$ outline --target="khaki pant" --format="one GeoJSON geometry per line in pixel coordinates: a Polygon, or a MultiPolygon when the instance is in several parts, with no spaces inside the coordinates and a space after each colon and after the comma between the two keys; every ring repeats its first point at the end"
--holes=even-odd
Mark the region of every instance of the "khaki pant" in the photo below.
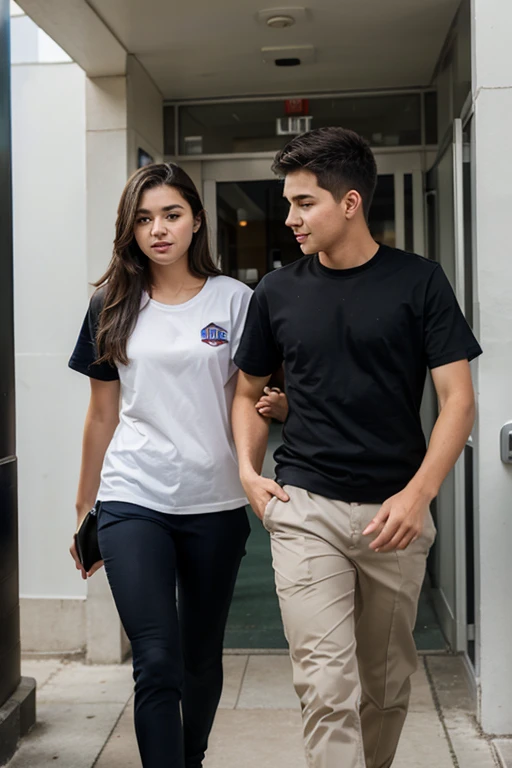
{"type": "Polygon", "coordinates": [[[349,503],[331,500],[296,487],[284,486],[291,499],[285,503],[274,497],[266,507],[263,522],[270,534],[277,592],[293,666],[294,686],[301,703],[306,754],[309,768],[390,768],[407,712],[410,690],[410,675],[416,670],[417,658],[413,635],[419,595],[424,577],[426,558],[436,533],[430,514],[423,534],[404,551],[376,553],[368,547],[375,535],[364,537],[362,532],[378,511],[380,505],[349,503]]]}

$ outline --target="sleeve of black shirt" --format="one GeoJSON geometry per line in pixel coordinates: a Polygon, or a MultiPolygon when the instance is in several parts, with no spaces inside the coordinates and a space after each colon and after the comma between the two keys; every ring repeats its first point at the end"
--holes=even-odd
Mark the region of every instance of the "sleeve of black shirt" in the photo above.
{"type": "Polygon", "coordinates": [[[251,300],[243,333],[234,361],[238,368],[249,375],[261,377],[269,376],[280,367],[282,360],[282,355],[277,345],[272,331],[268,301],[263,280],[256,288],[251,300]]]}
{"type": "Polygon", "coordinates": [[[101,291],[97,291],[92,297],[75,347],[68,364],[70,368],[92,378],[105,381],[113,381],[120,378],[116,367],[107,362],[96,363],[98,356],[96,337],[98,319],[102,304],[103,298],[101,291]]]}
{"type": "Polygon", "coordinates": [[[424,312],[424,337],[425,351],[428,365],[431,369],[464,359],[471,361],[483,352],[472,332],[460,308],[452,288],[441,266],[437,265],[429,281],[426,293],[424,312]]]}

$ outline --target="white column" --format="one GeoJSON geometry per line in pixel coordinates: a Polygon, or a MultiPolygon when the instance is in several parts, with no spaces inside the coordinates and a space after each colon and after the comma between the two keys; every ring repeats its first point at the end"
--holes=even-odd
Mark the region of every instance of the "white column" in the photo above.
{"type": "MultiPolygon", "coordinates": [[[[117,208],[121,192],[126,182],[128,170],[127,163],[128,130],[127,115],[127,84],[125,76],[88,79],[86,89],[86,104],[87,126],[86,138],[87,174],[87,278],[89,283],[97,281],[105,271],[111,258],[117,208]]],[[[114,663],[122,661],[127,651],[127,646],[103,569],[88,582],[86,610],[86,640],[87,660],[91,663],[114,663]]]]}
{"type": "Polygon", "coordinates": [[[12,112],[14,223],[17,438],[19,461],[19,506],[21,639],[23,651],[61,652],[82,650],[85,642],[85,587],[71,560],[68,550],[76,522],[75,504],[87,383],[67,368],[67,361],[75,343],[87,298],[86,278],[85,173],[85,74],[76,64],[49,64],[27,63],[12,67],[12,112]]]}
{"type": "Polygon", "coordinates": [[[479,645],[480,667],[480,720],[485,733],[512,734],[512,656],[510,649],[512,634],[511,586],[512,582],[512,466],[501,463],[499,452],[499,434],[502,424],[512,418],[512,264],[510,240],[510,212],[512,208],[512,154],[511,147],[512,119],[512,55],[510,47],[510,30],[512,26],[512,4],[506,0],[472,0],[473,86],[475,109],[474,188],[476,223],[476,248],[475,283],[477,290],[476,325],[484,352],[477,365],[476,379],[479,399],[476,503],[479,529],[478,541],[480,565],[479,645]]]}
{"type": "MultiPolygon", "coordinates": [[[[133,56],[128,56],[127,75],[88,79],[86,92],[87,136],[87,273],[89,282],[96,282],[104,272],[111,258],[119,198],[128,177],[137,167],[138,149],[142,149],[156,161],[160,161],[163,154],[163,128],[162,97],[144,70],[133,56]]],[[[112,663],[122,661],[128,649],[128,643],[117,614],[104,572],[100,571],[89,583],[86,612],[86,636],[87,658],[90,663],[112,663]]]]}

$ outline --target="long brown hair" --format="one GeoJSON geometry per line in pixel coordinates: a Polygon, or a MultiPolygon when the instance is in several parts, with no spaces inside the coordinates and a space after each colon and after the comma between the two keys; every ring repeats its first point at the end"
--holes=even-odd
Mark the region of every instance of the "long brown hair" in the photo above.
{"type": "Polygon", "coordinates": [[[201,225],[198,231],[194,233],[188,253],[188,264],[191,274],[197,277],[219,276],[220,271],[214,264],[210,252],[205,212],[197,188],[187,173],[173,163],[150,164],[139,169],[129,179],[122,193],[117,214],[116,229],[112,259],[105,274],[94,285],[102,295],[102,308],[99,315],[96,339],[98,350],[98,362],[106,361],[112,364],[128,364],[127,343],[136,323],[141,306],[143,291],[151,295],[151,276],[149,260],[139,247],[134,236],[134,226],[142,195],[146,190],[164,185],[177,189],[190,206],[195,219],[200,219],[201,225]]]}

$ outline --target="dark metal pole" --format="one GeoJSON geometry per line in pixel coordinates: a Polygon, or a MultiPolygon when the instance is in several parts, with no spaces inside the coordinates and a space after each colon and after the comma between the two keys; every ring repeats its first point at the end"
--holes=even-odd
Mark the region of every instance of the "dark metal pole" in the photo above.
{"type": "Polygon", "coordinates": [[[16,747],[19,738],[33,722],[35,714],[35,699],[33,681],[21,683],[18,560],[17,464],[15,441],[14,323],[13,316],[13,243],[12,230],[10,80],[9,0],[0,0],[0,765],[4,764],[16,747]]]}

